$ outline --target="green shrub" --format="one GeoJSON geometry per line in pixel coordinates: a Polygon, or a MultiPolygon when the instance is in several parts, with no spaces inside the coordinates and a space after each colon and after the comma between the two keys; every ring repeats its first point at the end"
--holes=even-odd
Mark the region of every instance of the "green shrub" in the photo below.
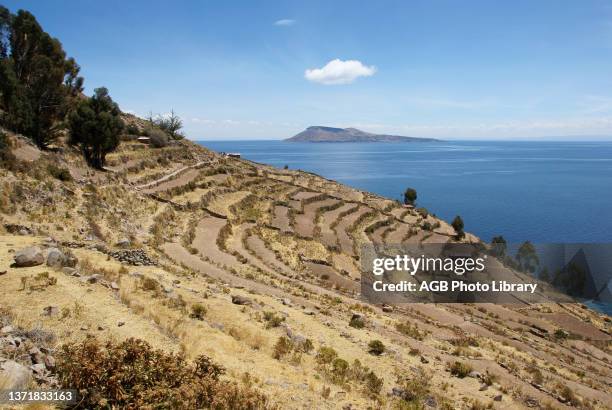
{"type": "Polygon", "coordinates": [[[370,371],[366,377],[365,384],[366,390],[371,396],[375,396],[379,394],[382,388],[384,381],[382,378],[377,377],[373,371],[370,371]]]}
{"type": "Polygon", "coordinates": [[[16,158],[11,151],[9,141],[7,136],[4,132],[0,131],[0,167],[2,167],[13,171],[16,167],[16,158]]]}
{"type": "Polygon", "coordinates": [[[267,312],[264,312],[264,319],[266,322],[266,329],[273,328],[280,326],[283,321],[285,321],[285,317],[279,315],[274,312],[269,311],[265,311],[267,312]]]}
{"type": "Polygon", "coordinates": [[[199,303],[196,303],[192,305],[191,310],[191,317],[199,320],[203,320],[206,314],[207,310],[203,305],[199,303]]]}
{"type": "Polygon", "coordinates": [[[354,328],[360,329],[365,327],[365,322],[363,318],[358,316],[353,316],[350,321],[348,325],[354,328]]]}
{"type": "Polygon", "coordinates": [[[369,353],[371,354],[379,356],[385,352],[385,347],[383,343],[379,340],[373,340],[368,343],[369,353]]]}
{"type": "Polygon", "coordinates": [[[155,128],[150,128],[145,131],[146,135],[150,138],[150,143],[152,147],[158,148],[162,148],[168,145],[169,141],[168,135],[163,131],[159,129],[155,128]]]}
{"type": "Polygon", "coordinates": [[[72,181],[72,177],[68,169],[59,167],[53,164],[48,164],[47,169],[50,175],[55,178],[61,181],[68,182],[68,181],[72,181]]]}
{"type": "Polygon", "coordinates": [[[324,347],[320,347],[315,358],[318,364],[323,365],[332,363],[332,362],[338,355],[336,351],[332,348],[323,346],[324,347]]]}
{"type": "Polygon", "coordinates": [[[248,409],[271,408],[269,398],[255,390],[240,387],[234,382],[219,380],[225,371],[223,367],[212,362],[210,358],[203,356],[198,357],[193,364],[188,363],[183,356],[154,349],[144,341],[132,338],[119,343],[110,341],[103,345],[96,339],[91,337],[79,343],[64,345],[58,355],[57,372],[61,385],[79,391],[79,408],[163,408],[186,409],[202,408],[221,409],[248,409]]]}
{"type": "Polygon", "coordinates": [[[457,377],[459,378],[463,378],[467,376],[473,369],[472,368],[469,364],[457,361],[450,366],[450,371],[452,375],[457,377]]]}
{"type": "Polygon", "coordinates": [[[424,218],[427,218],[429,214],[428,210],[426,208],[422,207],[416,209],[416,212],[424,218]]]}
{"type": "Polygon", "coordinates": [[[290,353],[294,346],[290,339],[282,335],[277,341],[273,349],[273,358],[279,360],[289,353],[290,353]]]}

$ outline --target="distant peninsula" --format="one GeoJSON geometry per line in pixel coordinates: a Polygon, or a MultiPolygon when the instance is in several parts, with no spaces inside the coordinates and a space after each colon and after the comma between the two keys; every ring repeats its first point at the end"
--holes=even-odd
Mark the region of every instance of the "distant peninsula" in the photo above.
{"type": "Polygon", "coordinates": [[[366,132],[353,128],[339,128],[320,126],[312,126],[290,138],[283,140],[289,142],[311,142],[315,143],[332,142],[427,142],[440,141],[432,138],[423,138],[381,134],[375,134],[366,132]]]}

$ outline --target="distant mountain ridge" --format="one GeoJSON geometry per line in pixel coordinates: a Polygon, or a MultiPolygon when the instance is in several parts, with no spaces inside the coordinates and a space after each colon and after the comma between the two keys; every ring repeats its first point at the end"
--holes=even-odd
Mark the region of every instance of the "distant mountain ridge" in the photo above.
{"type": "Polygon", "coordinates": [[[310,126],[305,130],[290,138],[283,140],[289,142],[425,142],[440,141],[432,138],[426,138],[410,137],[394,135],[368,133],[354,128],[339,128],[320,126],[310,126]]]}

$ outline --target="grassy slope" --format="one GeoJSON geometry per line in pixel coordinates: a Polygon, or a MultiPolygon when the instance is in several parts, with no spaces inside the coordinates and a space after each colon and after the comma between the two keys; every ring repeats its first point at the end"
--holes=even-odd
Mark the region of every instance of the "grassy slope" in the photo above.
{"type": "MultiPolygon", "coordinates": [[[[390,217],[396,224],[400,218],[414,226],[413,238],[427,237],[419,227],[421,218],[413,212],[398,211],[394,202],[355,190],[311,174],[273,168],[236,159],[224,158],[187,141],[160,150],[124,142],[118,151],[109,156],[109,172],[90,171],[76,153],[66,148],[63,154],[38,153],[23,147],[21,157],[31,162],[18,176],[0,169],[0,222],[30,226],[35,234],[22,236],[0,231],[0,271],[9,270],[0,277],[0,301],[17,313],[19,324],[26,328],[41,325],[56,332],[59,343],[83,339],[88,334],[117,339],[138,336],[167,351],[183,351],[192,359],[203,352],[228,368],[228,376],[263,390],[288,408],[339,408],[351,402],[357,408],[391,406],[394,400],[387,396],[399,376],[413,377],[423,370],[437,401],[468,408],[475,401],[501,408],[521,408],[531,397],[543,406],[567,407],[558,400],[565,385],[579,398],[601,408],[612,402],[609,322],[596,313],[577,306],[539,305],[521,307],[449,305],[408,305],[385,314],[379,307],[361,305],[353,279],[343,278],[342,269],[359,261],[335,248],[322,245],[316,229],[313,238],[302,238],[297,231],[282,233],[270,227],[275,206],[289,206],[290,226],[295,227],[295,216],[329,198],[368,207],[369,214],[345,230],[356,245],[369,240],[368,225],[390,217]],[[372,399],[362,382],[337,383],[331,380],[316,362],[313,354],[273,359],[274,344],[287,333],[283,326],[266,328],[265,311],[285,317],[284,323],[294,332],[312,340],[315,348],[331,346],[350,363],[358,359],[385,380],[381,395],[372,399]],[[73,242],[85,247],[75,250],[84,272],[102,272],[107,279],[119,283],[119,292],[99,284],[88,284],[44,266],[10,269],[13,251],[30,244],[39,244],[49,236],[60,242],[73,242]],[[130,238],[133,248],[141,248],[160,262],[156,267],[128,266],[90,247],[97,242],[111,248],[121,238],[130,238]],[[227,218],[227,228],[218,230],[218,236],[205,242],[216,252],[203,252],[192,246],[199,220],[213,216],[227,218]],[[479,379],[450,377],[446,363],[464,362],[483,374],[487,371],[496,376],[496,383],[482,392],[479,379]],[[58,282],[40,291],[21,290],[22,277],[33,277],[47,270],[58,282]],[[552,336],[540,337],[530,332],[534,324],[552,333],[562,326],[584,340],[555,341],[552,336]],[[221,252],[231,253],[237,242],[259,262],[227,266],[235,257],[214,258],[221,252]],[[48,162],[68,168],[76,181],[61,182],[48,175],[48,162]],[[134,272],[142,273],[173,292],[145,290],[134,272]],[[321,279],[311,267],[312,259],[329,263],[334,274],[321,279]],[[379,338],[388,348],[388,353],[379,357],[368,354],[368,342],[379,338]],[[347,326],[354,310],[365,312],[367,326],[362,330],[347,326]],[[208,309],[204,320],[189,318],[190,307],[198,302],[208,309]],[[249,296],[255,303],[249,306],[232,305],[231,295],[249,296]],[[64,314],[53,317],[41,316],[43,307],[57,305],[64,314]],[[400,321],[418,329],[402,333],[395,328],[400,321]],[[459,346],[474,337],[478,346],[459,346]],[[186,306],[177,306],[175,294],[180,296],[186,306]],[[319,196],[299,193],[310,190],[319,196]],[[234,237],[239,228],[243,237],[234,237]],[[501,394],[502,402],[492,401],[501,394]]],[[[319,223],[327,219],[308,211],[319,223]]],[[[340,225],[341,213],[331,230],[340,225]]]]}

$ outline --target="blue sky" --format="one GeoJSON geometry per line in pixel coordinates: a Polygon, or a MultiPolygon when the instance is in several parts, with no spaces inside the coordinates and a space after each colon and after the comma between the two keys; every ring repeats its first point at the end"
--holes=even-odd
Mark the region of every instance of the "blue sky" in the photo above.
{"type": "Polygon", "coordinates": [[[184,119],[187,135],[193,139],[272,139],[289,137],[310,125],[351,126],[378,133],[448,138],[510,139],[539,138],[550,136],[612,137],[612,3],[608,1],[469,1],[388,1],[366,2],[344,1],[6,1],[2,2],[13,11],[22,8],[32,11],[47,31],[61,40],[69,55],[74,56],[82,67],[87,93],[104,84],[122,108],[139,114],[168,112],[172,108],[184,119]]]}

